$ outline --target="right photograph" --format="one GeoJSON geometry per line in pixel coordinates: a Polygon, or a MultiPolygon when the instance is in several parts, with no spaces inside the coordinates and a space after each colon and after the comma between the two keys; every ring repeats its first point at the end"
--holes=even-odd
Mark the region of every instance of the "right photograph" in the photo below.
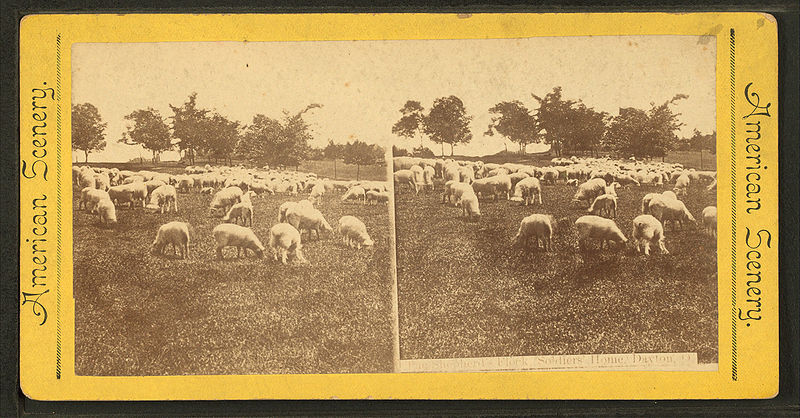
{"type": "Polygon", "coordinates": [[[716,113],[715,36],[648,35],[442,41],[442,48],[430,47],[421,52],[434,54],[435,68],[420,63],[417,76],[438,86],[397,103],[393,153],[396,241],[399,372],[543,371],[550,370],[717,370],[718,354],[716,113]]]}

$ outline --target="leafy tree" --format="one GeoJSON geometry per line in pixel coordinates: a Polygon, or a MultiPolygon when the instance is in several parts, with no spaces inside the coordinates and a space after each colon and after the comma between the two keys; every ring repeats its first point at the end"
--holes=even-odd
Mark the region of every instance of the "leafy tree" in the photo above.
{"type": "Polygon", "coordinates": [[[456,144],[469,142],[472,138],[469,126],[472,116],[467,115],[463,102],[457,96],[450,96],[436,99],[429,113],[424,119],[424,132],[436,143],[442,144],[442,154],[444,154],[444,144],[447,143],[451,145],[451,157],[453,154],[453,149],[456,144]]]}
{"type": "Polygon", "coordinates": [[[422,139],[421,134],[424,130],[424,110],[419,101],[415,101],[409,100],[400,111],[403,114],[399,121],[394,124],[392,128],[392,133],[409,139],[413,138],[420,137],[420,147],[422,147],[422,139]]]}
{"type": "Polygon", "coordinates": [[[397,146],[393,145],[392,148],[392,156],[397,157],[406,156],[410,155],[406,149],[402,148],[398,148],[397,146]]]}
{"type": "Polygon", "coordinates": [[[106,145],[105,136],[105,130],[108,124],[103,122],[98,110],[95,106],[89,103],[72,105],[72,146],[73,150],[80,150],[84,152],[85,158],[85,162],[88,162],[88,156],[90,152],[104,150],[106,145]]]}
{"type": "Polygon", "coordinates": [[[688,149],[700,152],[701,163],[700,165],[702,170],[704,166],[704,151],[708,151],[715,155],[716,151],[716,131],[714,131],[710,134],[703,134],[695,128],[692,137],[685,140],[688,149]]]}
{"type": "Polygon", "coordinates": [[[573,115],[572,108],[577,102],[570,100],[566,100],[562,98],[562,88],[559,86],[552,89],[554,90],[543,97],[532,95],[539,103],[539,108],[537,113],[537,117],[539,128],[544,130],[544,141],[551,146],[556,155],[561,156],[564,150],[565,138],[570,138],[570,132],[573,128],[573,122],[571,118],[573,115]]]}
{"type": "Polygon", "coordinates": [[[573,121],[572,125],[565,139],[565,145],[568,150],[573,151],[589,151],[596,154],[606,130],[609,115],[604,112],[598,112],[580,102],[571,108],[570,113],[569,120],[573,121]]]}
{"type": "Polygon", "coordinates": [[[228,160],[231,165],[231,157],[239,141],[239,123],[228,119],[215,112],[212,116],[207,116],[202,124],[205,128],[203,147],[209,157],[216,159],[228,160]]]}
{"type": "Polygon", "coordinates": [[[330,140],[329,139],[328,145],[324,148],[323,152],[324,158],[334,161],[334,179],[337,179],[337,159],[344,159],[345,149],[345,144],[337,144],[330,140]]]}
{"type": "Polygon", "coordinates": [[[519,144],[521,154],[525,154],[525,149],[528,144],[540,141],[539,130],[537,121],[534,115],[520,101],[502,102],[489,109],[489,112],[499,116],[493,116],[485,134],[492,137],[496,132],[515,143],[519,144]]]}
{"type": "Polygon", "coordinates": [[[132,122],[132,125],[128,125],[119,142],[129,145],[140,145],[153,153],[153,162],[156,162],[160,153],[172,148],[170,131],[169,127],[157,110],[150,108],[136,110],[125,116],[125,120],[132,122]]]}
{"type": "Polygon", "coordinates": [[[653,105],[649,111],[632,108],[621,108],[618,115],[613,117],[607,131],[603,141],[608,148],[622,155],[640,158],[655,157],[664,157],[668,150],[672,150],[678,141],[676,132],[682,124],[677,119],[679,114],[673,113],[669,106],[677,101],[689,97],[683,94],[679,94],[659,106],[653,105]]]}
{"type": "Polygon", "coordinates": [[[357,180],[360,179],[360,165],[374,165],[383,160],[384,154],[384,150],[379,146],[372,144],[368,144],[364,142],[356,140],[355,142],[345,144],[343,150],[343,158],[345,163],[357,165],[357,180]]]}
{"type": "Polygon", "coordinates": [[[195,164],[195,158],[198,150],[203,146],[206,137],[205,124],[206,118],[209,111],[205,109],[198,109],[196,103],[197,92],[192,92],[187,100],[179,107],[169,105],[174,114],[171,118],[172,122],[173,135],[178,141],[178,146],[180,150],[185,152],[189,159],[191,164],[195,164]]]}
{"type": "Polygon", "coordinates": [[[252,123],[247,126],[237,149],[238,154],[249,161],[259,165],[266,164],[277,166],[298,166],[306,157],[309,150],[308,141],[312,139],[308,124],[304,121],[303,116],[307,111],[322,106],[317,104],[311,104],[301,111],[293,115],[285,111],[282,120],[273,119],[260,114],[255,116],[252,123]]]}

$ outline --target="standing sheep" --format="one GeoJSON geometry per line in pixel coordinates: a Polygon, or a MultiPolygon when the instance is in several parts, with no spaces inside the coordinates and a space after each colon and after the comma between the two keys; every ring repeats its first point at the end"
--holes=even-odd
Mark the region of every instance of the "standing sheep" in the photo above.
{"type": "Polygon", "coordinates": [[[350,247],[360,249],[364,246],[370,246],[374,245],[374,241],[368,235],[365,224],[356,217],[347,215],[340,218],[338,225],[338,232],[342,237],[344,243],[350,247]]]}
{"type": "Polygon", "coordinates": [[[231,186],[217,192],[212,199],[210,206],[211,213],[215,216],[222,216],[235,204],[241,201],[243,193],[241,188],[236,186],[231,186]],[[217,215],[219,213],[218,210],[221,210],[221,214],[217,215]]]}
{"type": "Polygon", "coordinates": [[[252,227],[253,221],[253,211],[252,204],[248,202],[240,202],[233,205],[228,211],[222,220],[225,222],[233,221],[233,223],[238,224],[239,220],[241,220],[243,226],[248,226],[252,227]]]}
{"type": "Polygon", "coordinates": [[[509,200],[522,202],[523,205],[528,206],[531,202],[536,203],[537,198],[540,205],[543,204],[542,201],[540,180],[535,177],[527,177],[520,180],[515,187],[513,197],[509,200]]]}
{"type": "Polygon", "coordinates": [[[263,257],[264,247],[256,235],[250,228],[228,223],[224,223],[216,226],[213,230],[212,233],[216,243],[215,251],[219,259],[223,258],[222,249],[227,246],[233,246],[237,248],[237,257],[241,257],[243,249],[246,257],[247,249],[252,250],[258,258],[263,257]]]}
{"type": "Polygon", "coordinates": [[[617,196],[610,194],[604,194],[597,197],[587,211],[594,215],[602,216],[608,218],[616,218],[617,196]]]}
{"type": "Polygon", "coordinates": [[[163,185],[153,190],[150,196],[150,202],[146,207],[150,209],[156,210],[160,209],[160,213],[169,212],[171,202],[175,213],[178,213],[177,202],[177,195],[175,187],[170,185],[163,185]]]}
{"type": "Polygon", "coordinates": [[[97,205],[96,209],[99,216],[100,220],[103,224],[107,226],[111,224],[115,224],[117,221],[116,215],[115,208],[114,204],[109,199],[105,199],[100,201],[97,205]]]}
{"type": "Polygon", "coordinates": [[[189,235],[189,228],[188,224],[183,222],[174,221],[163,225],[158,229],[156,237],[152,244],[151,249],[152,254],[157,255],[163,255],[167,245],[171,243],[174,254],[179,248],[182,260],[189,256],[188,245],[190,240],[189,235]]]}
{"type": "Polygon", "coordinates": [[[269,245],[272,251],[274,260],[278,261],[279,255],[281,260],[282,264],[287,265],[288,254],[292,254],[300,263],[307,263],[307,260],[303,257],[301,240],[299,231],[291,225],[287,223],[280,223],[273,226],[270,230],[270,234],[269,245]]]}
{"type": "Polygon", "coordinates": [[[354,186],[349,188],[346,193],[342,196],[341,201],[355,200],[359,200],[363,203],[367,202],[366,201],[366,193],[365,189],[361,186],[354,186]]]}
{"type": "Polygon", "coordinates": [[[533,214],[522,219],[519,229],[513,240],[513,245],[522,247],[528,249],[531,247],[531,239],[536,249],[540,248],[539,244],[541,239],[545,251],[552,251],[552,240],[554,221],[552,215],[538,214],[533,214]]]}
{"type": "Polygon", "coordinates": [[[476,220],[480,218],[481,214],[480,212],[478,199],[475,193],[466,192],[460,196],[458,202],[457,200],[456,206],[461,206],[462,210],[462,217],[467,218],[471,220],[476,220]]]}
{"type": "Polygon", "coordinates": [[[575,223],[576,228],[579,234],[578,242],[581,250],[585,250],[588,239],[594,239],[600,241],[600,250],[607,241],[610,249],[610,242],[622,243],[623,244],[627,242],[627,239],[614,221],[594,215],[586,215],[577,219],[575,223]]]}
{"type": "Polygon", "coordinates": [[[711,234],[715,239],[717,235],[717,208],[714,206],[709,206],[704,208],[702,212],[702,217],[703,225],[707,233],[711,234]]]}
{"type": "Polygon", "coordinates": [[[416,182],[416,175],[413,171],[409,170],[400,170],[395,172],[393,176],[394,180],[395,188],[396,193],[400,194],[401,186],[407,184],[417,195],[419,192],[418,186],[416,182]]]}
{"type": "Polygon", "coordinates": [[[636,244],[637,252],[642,253],[647,256],[650,254],[650,248],[651,244],[657,245],[662,254],[669,254],[664,244],[664,231],[661,222],[653,216],[648,214],[642,214],[633,219],[633,224],[632,237],[636,244]]]}
{"type": "Polygon", "coordinates": [[[682,226],[683,222],[689,222],[694,223],[695,219],[682,201],[674,199],[667,198],[663,196],[656,196],[650,202],[648,211],[666,227],[666,221],[672,221],[674,230],[676,227],[676,223],[682,226]]]}

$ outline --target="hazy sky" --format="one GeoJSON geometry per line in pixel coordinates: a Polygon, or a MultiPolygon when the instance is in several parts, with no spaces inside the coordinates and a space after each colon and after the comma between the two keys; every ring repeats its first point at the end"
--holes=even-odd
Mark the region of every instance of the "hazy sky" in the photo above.
{"type": "MultiPolygon", "coordinates": [[[[181,105],[193,91],[198,93],[198,104],[247,125],[257,113],[279,118],[284,109],[294,113],[315,102],[324,106],[307,113],[306,120],[312,125],[316,146],[324,145],[330,138],[339,143],[355,138],[384,145],[403,140],[391,134],[391,128],[401,115],[399,110],[408,99],[419,100],[427,110],[438,97],[455,95],[461,98],[469,114],[473,115],[471,144],[456,146],[456,153],[478,155],[497,152],[505,147],[499,137],[483,137],[490,120],[489,108],[501,101],[520,100],[533,110],[538,106],[530,93],[542,96],[561,85],[565,97],[615,115],[620,107],[649,108],[651,102],[662,103],[680,92],[690,96],[674,107],[685,125],[680,133],[689,136],[694,128],[706,133],[715,129],[715,43],[713,38],[690,36],[603,36],[599,37],[547,37],[518,39],[385,41],[246,42],[74,44],[72,50],[72,103],[93,103],[107,123],[107,150],[90,155],[90,161],[125,161],[140,155],[140,148],[117,143],[125,128],[124,116],[136,109],[153,107],[166,116],[172,115],[169,105],[181,105]]],[[[439,146],[426,141],[438,154],[439,146]]]]}

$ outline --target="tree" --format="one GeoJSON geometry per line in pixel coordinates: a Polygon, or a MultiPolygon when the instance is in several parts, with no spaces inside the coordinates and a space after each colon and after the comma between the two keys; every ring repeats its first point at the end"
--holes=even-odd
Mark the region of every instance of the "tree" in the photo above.
{"type": "Polygon", "coordinates": [[[159,154],[164,151],[168,150],[172,147],[169,127],[157,110],[150,108],[136,110],[125,116],[125,120],[132,122],[132,125],[128,125],[122,137],[117,141],[129,145],[140,145],[153,153],[153,162],[155,163],[158,159],[159,154]]]}
{"type": "Polygon", "coordinates": [[[215,112],[212,116],[204,118],[203,125],[205,128],[204,141],[202,145],[203,149],[207,152],[208,157],[216,159],[228,160],[231,165],[231,155],[235,150],[240,138],[239,131],[239,123],[228,119],[215,112]]]}
{"type": "Polygon", "coordinates": [[[277,166],[297,166],[306,158],[309,149],[308,142],[312,138],[310,132],[309,125],[304,121],[303,116],[309,110],[322,106],[317,104],[311,104],[301,111],[293,115],[285,111],[282,120],[275,119],[259,114],[254,116],[252,124],[247,125],[237,148],[237,154],[251,162],[258,164],[267,164],[277,166]]]}
{"type": "Polygon", "coordinates": [[[409,100],[400,111],[403,114],[399,121],[394,124],[392,128],[392,133],[409,139],[413,138],[420,137],[420,147],[422,147],[422,138],[420,134],[424,131],[424,110],[419,101],[413,101],[409,100]]]}
{"type": "Polygon", "coordinates": [[[98,110],[95,106],[89,103],[83,103],[72,106],[72,146],[73,150],[79,150],[84,152],[85,158],[85,162],[88,162],[88,156],[90,152],[104,150],[106,145],[105,136],[105,130],[108,124],[103,122],[98,110]]]}
{"type": "Polygon", "coordinates": [[[715,155],[716,151],[716,131],[714,131],[710,134],[703,134],[695,128],[692,137],[685,140],[688,146],[688,149],[700,152],[701,163],[700,166],[702,170],[704,166],[704,157],[703,153],[705,149],[715,155]]]}
{"type": "Polygon", "coordinates": [[[467,115],[463,102],[457,96],[450,96],[436,99],[429,113],[424,119],[424,132],[436,143],[442,144],[442,154],[444,154],[444,143],[451,144],[451,157],[453,154],[453,149],[456,144],[469,142],[473,137],[468,126],[473,117],[467,115]]]}
{"type": "Polygon", "coordinates": [[[572,152],[577,151],[589,151],[595,154],[600,146],[607,127],[608,114],[604,112],[598,112],[592,109],[579,102],[570,109],[571,116],[567,119],[573,121],[571,129],[568,132],[564,142],[566,149],[572,152]]]}
{"type": "Polygon", "coordinates": [[[535,117],[521,102],[516,100],[509,102],[502,102],[489,109],[489,112],[499,116],[493,116],[485,134],[489,136],[493,136],[495,131],[511,141],[519,144],[521,154],[525,155],[525,149],[528,144],[540,141],[539,128],[535,117]]]}
{"type": "Polygon", "coordinates": [[[345,144],[336,144],[331,140],[329,140],[328,145],[324,148],[323,153],[324,157],[327,159],[333,160],[334,164],[334,180],[338,179],[337,178],[337,171],[336,171],[338,159],[344,158],[344,153],[345,144]]]}
{"type": "Polygon", "coordinates": [[[383,160],[384,155],[384,151],[380,146],[368,144],[364,142],[356,140],[355,142],[344,144],[343,154],[344,162],[350,164],[357,164],[357,180],[360,180],[360,165],[374,165],[383,160]]]}
{"type": "Polygon", "coordinates": [[[562,88],[559,86],[553,88],[553,91],[542,97],[532,95],[539,103],[539,107],[537,113],[537,119],[540,129],[544,129],[544,141],[550,145],[556,155],[561,156],[564,150],[565,139],[570,137],[574,122],[571,120],[573,116],[572,108],[577,102],[570,100],[564,100],[562,97],[562,88]]]}
{"type": "Polygon", "coordinates": [[[189,159],[191,164],[195,164],[195,159],[197,152],[203,145],[206,136],[205,127],[206,116],[210,112],[205,109],[201,109],[197,108],[196,101],[197,93],[193,92],[189,96],[188,100],[179,107],[169,105],[174,114],[171,118],[172,122],[173,135],[178,141],[178,147],[189,159]]]}
{"type": "Polygon", "coordinates": [[[674,148],[679,141],[675,132],[683,125],[678,121],[679,114],[673,112],[669,107],[677,101],[689,97],[683,94],[679,94],[659,106],[651,104],[652,108],[647,111],[633,108],[620,108],[619,115],[613,117],[603,140],[604,144],[610,149],[624,156],[634,156],[638,158],[657,157],[664,157],[668,151],[674,148]]]}

